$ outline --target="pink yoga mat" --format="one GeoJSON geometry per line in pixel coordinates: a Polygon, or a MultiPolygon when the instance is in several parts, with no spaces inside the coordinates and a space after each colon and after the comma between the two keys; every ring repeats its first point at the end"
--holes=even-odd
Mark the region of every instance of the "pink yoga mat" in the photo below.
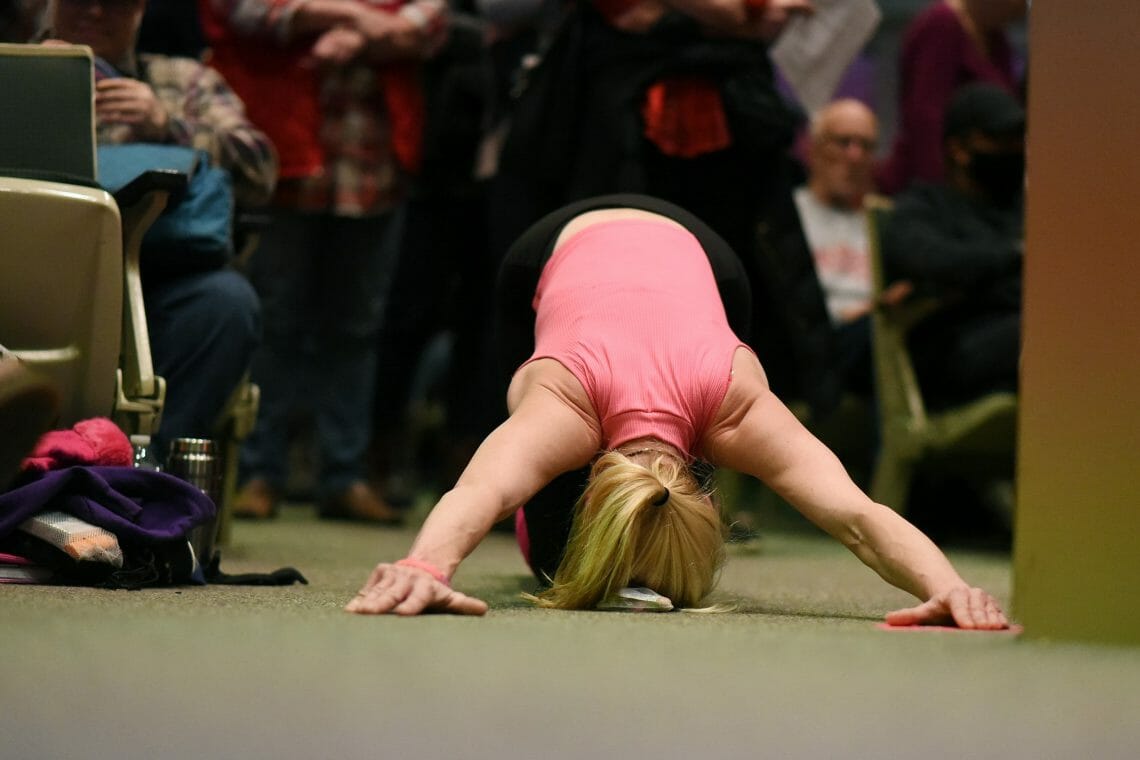
{"type": "Polygon", "coordinates": [[[963,629],[954,626],[924,625],[894,626],[884,622],[878,622],[875,627],[881,630],[897,632],[943,632],[972,633],[984,633],[1008,635],[1018,635],[1023,631],[1023,627],[1019,625],[1012,625],[1008,628],[993,630],[963,629]]]}

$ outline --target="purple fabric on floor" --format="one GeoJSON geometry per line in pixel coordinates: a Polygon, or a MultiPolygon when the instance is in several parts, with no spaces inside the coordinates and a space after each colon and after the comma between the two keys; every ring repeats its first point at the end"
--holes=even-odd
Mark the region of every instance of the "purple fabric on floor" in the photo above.
{"type": "Polygon", "coordinates": [[[8,535],[27,519],[44,511],[61,511],[108,530],[120,538],[144,542],[163,541],[185,537],[190,529],[214,517],[216,508],[211,499],[196,487],[176,477],[164,473],[121,466],[76,466],[47,472],[34,479],[24,481],[20,486],[0,495],[0,537],[8,535]]]}

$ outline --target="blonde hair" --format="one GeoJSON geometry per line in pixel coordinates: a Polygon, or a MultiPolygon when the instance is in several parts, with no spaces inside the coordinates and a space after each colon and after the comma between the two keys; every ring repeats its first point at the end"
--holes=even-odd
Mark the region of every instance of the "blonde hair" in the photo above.
{"type": "Polygon", "coordinates": [[[725,557],[724,530],[718,510],[682,461],[664,453],[646,467],[613,450],[602,455],[592,467],[589,481],[576,506],[568,545],[550,588],[528,599],[543,607],[565,609],[592,609],[606,596],[628,585],[647,586],[671,599],[675,607],[695,607],[711,592],[725,557]]]}

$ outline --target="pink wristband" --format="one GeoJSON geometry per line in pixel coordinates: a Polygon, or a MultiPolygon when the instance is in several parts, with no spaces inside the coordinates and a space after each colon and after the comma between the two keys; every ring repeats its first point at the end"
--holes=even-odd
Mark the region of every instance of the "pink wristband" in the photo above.
{"type": "Polygon", "coordinates": [[[424,561],[411,558],[404,558],[394,563],[395,565],[400,566],[415,568],[426,572],[433,576],[436,580],[450,588],[450,580],[446,574],[430,563],[424,561]]]}

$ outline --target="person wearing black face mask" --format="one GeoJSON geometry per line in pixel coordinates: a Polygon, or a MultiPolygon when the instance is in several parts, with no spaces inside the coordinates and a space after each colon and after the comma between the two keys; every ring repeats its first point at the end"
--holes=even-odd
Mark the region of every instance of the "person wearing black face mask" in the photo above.
{"type": "Polygon", "coordinates": [[[938,184],[917,184],[896,198],[896,210],[882,240],[887,278],[910,281],[918,292],[939,297],[945,305],[911,332],[911,351],[925,395],[933,406],[958,404],[996,390],[1016,390],[1020,329],[1025,113],[1019,103],[1003,89],[989,84],[972,84],[960,89],[950,103],[944,121],[945,180],[938,184]]]}
{"type": "Polygon", "coordinates": [[[979,190],[996,204],[1006,206],[1017,203],[1024,183],[1025,163],[1024,149],[1020,145],[1016,148],[994,151],[978,149],[971,150],[968,167],[970,177],[979,190]]]}

